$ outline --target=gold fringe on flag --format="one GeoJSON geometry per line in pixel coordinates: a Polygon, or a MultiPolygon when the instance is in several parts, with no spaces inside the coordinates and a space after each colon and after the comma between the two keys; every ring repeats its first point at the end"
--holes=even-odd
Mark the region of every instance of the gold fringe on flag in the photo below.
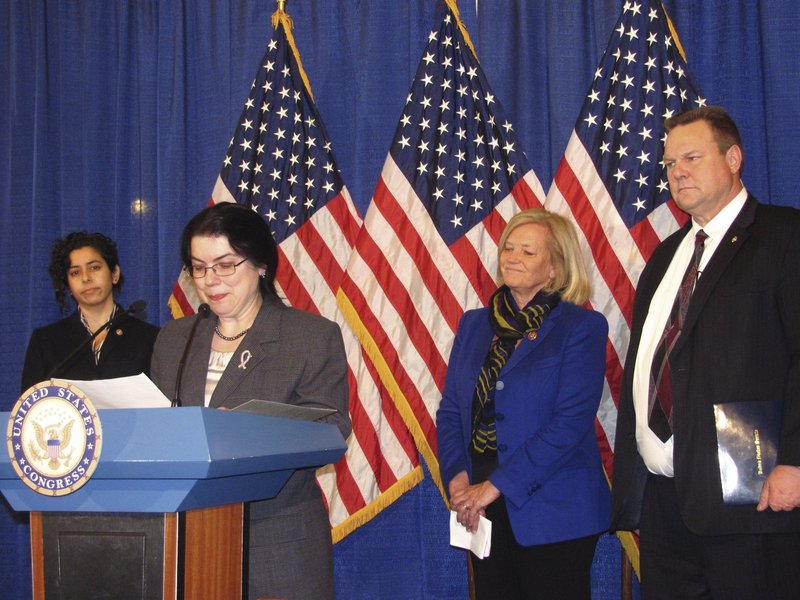
{"type": "Polygon", "coordinates": [[[640,558],[639,547],[634,533],[629,531],[617,531],[616,534],[624,550],[639,581],[641,581],[640,562],[640,558]]]}
{"type": "Polygon", "coordinates": [[[404,422],[406,423],[418,449],[428,466],[431,477],[449,508],[449,502],[442,481],[437,457],[419,426],[415,426],[416,420],[414,413],[377,344],[349,299],[340,287],[337,293],[337,304],[368,357],[372,360],[373,365],[404,422]]]}
{"type": "Polygon", "coordinates": [[[665,7],[662,2],[662,8],[666,16],[667,23],[671,34],[676,45],[676,48],[680,54],[683,60],[688,64],[688,61],[684,50],[679,38],[678,34],[668,13],[665,7]]]}
{"type": "Polygon", "coordinates": [[[283,25],[286,37],[295,59],[303,82],[309,95],[313,102],[313,95],[310,84],[301,62],[299,52],[296,46],[295,41],[291,32],[293,25],[292,19],[285,10],[285,4],[286,0],[277,0],[278,7],[271,17],[271,22],[274,29],[277,29],[279,25],[283,25]]]}
{"type": "Polygon", "coordinates": [[[446,4],[455,16],[457,24],[464,38],[466,43],[476,60],[480,63],[468,32],[461,19],[457,4],[457,0],[445,0],[446,4]]]}
{"type": "Polygon", "coordinates": [[[340,524],[331,529],[332,541],[335,544],[362,525],[368,522],[393,503],[408,491],[412,489],[424,479],[423,468],[419,465],[402,477],[387,490],[381,493],[378,497],[363,508],[349,516],[340,524]]]}
{"type": "Polygon", "coordinates": [[[168,306],[172,315],[173,319],[177,319],[186,316],[180,304],[173,294],[171,294],[168,300],[168,306]]]}

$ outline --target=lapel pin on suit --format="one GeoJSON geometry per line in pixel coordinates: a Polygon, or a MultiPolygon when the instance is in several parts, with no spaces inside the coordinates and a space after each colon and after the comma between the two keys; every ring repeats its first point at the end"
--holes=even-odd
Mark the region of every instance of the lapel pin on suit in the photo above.
{"type": "Polygon", "coordinates": [[[246,365],[252,357],[252,353],[248,350],[244,350],[240,356],[240,362],[238,366],[239,369],[246,370],[246,365]]]}

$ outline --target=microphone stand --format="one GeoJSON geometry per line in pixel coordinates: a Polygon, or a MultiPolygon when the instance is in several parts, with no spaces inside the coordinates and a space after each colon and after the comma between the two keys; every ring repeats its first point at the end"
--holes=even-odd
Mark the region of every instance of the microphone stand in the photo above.
{"type": "Polygon", "coordinates": [[[198,317],[194,322],[191,329],[182,355],[178,366],[175,386],[173,398],[171,402],[171,407],[181,407],[182,403],[180,395],[181,382],[186,361],[188,354],[190,348],[198,326],[201,320],[203,320],[209,315],[210,309],[209,304],[203,303],[198,308],[198,317]]]}

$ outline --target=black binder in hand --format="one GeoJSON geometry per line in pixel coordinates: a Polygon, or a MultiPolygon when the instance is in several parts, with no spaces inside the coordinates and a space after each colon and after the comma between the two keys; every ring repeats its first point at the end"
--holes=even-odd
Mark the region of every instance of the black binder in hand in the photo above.
{"type": "Polygon", "coordinates": [[[723,497],[725,504],[754,504],[758,502],[764,481],[776,464],[782,414],[782,403],[767,401],[745,401],[718,404],[714,405],[718,447],[718,455],[723,497]]]}
{"type": "Polygon", "coordinates": [[[286,418],[300,420],[315,421],[337,412],[335,409],[323,407],[316,407],[302,406],[285,403],[255,399],[251,399],[233,408],[232,410],[252,413],[282,418],[286,418]]]}

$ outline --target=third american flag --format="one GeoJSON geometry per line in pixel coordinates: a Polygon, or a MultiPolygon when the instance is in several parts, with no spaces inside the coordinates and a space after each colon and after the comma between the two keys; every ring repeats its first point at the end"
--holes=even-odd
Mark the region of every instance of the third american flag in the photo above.
{"type": "MultiPolygon", "coordinates": [[[[624,358],[628,347],[630,318],[636,284],[644,264],[660,241],[688,219],[671,201],[662,160],[665,118],[705,103],[691,77],[665,13],[659,2],[626,2],[598,67],[545,203],[547,209],[570,216],[576,224],[585,254],[593,258],[588,265],[592,288],[591,305],[606,316],[609,322],[605,392],[598,413],[597,432],[606,473],[611,477],[617,404],[624,358]]],[[[630,541],[623,539],[631,554],[635,553],[630,541]]]]}

